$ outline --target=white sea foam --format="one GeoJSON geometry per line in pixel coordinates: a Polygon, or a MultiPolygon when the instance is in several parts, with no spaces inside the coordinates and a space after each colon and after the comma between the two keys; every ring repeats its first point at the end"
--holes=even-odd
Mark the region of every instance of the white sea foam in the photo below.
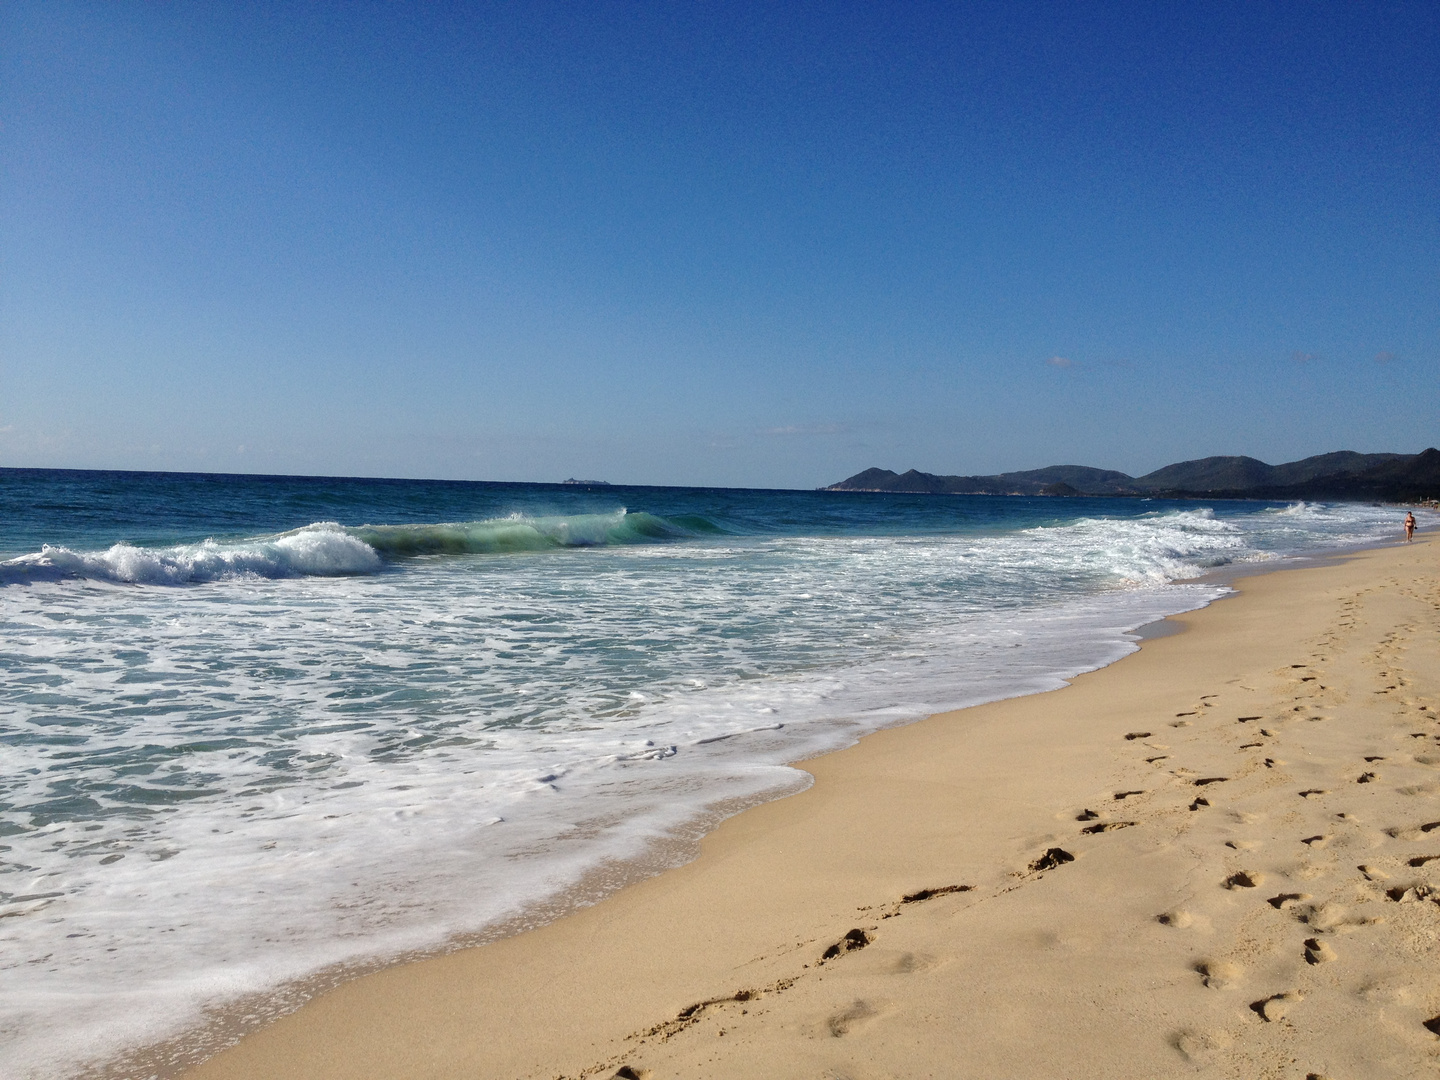
{"type": "Polygon", "coordinates": [[[610,513],[544,517],[514,513],[503,518],[468,522],[343,527],[335,522],[321,522],[274,536],[233,540],[214,540],[153,549],[120,542],[104,551],[78,552],[66,547],[45,545],[40,552],[0,562],[0,586],[62,580],[94,580],[128,584],[177,585],[250,578],[281,579],[308,576],[335,576],[374,573],[383,567],[382,557],[399,558],[441,554],[490,554],[643,543],[684,538],[693,534],[682,525],[645,513],[631,513],[622,508],[610,513]]]}
{"type": "Polygon", "coordinates": [[[236,578],[280,578],[370,573],[382,568],[377,550],[333,523],[319,523],[271,538],[227,543],[212,540],[155,550],[119,542],[103,552],[76,552],[66,547],[45,545],[41,552],[0,563],[0,584],[78,579],[153,585],[176,585],[236,578]]]}
{"type": "MultiPolygon", "coordinates": [[[[717,799],[781,790],[804,779],[782,763],[849,741],[865,730],[955,706],[1050,688],[1133,649],[1129,629],[1220,596],[1220,585],[1173,583],[1229,561],[1275,559],[1280,551],[1374,540],[1394,526],[1391,512],[1304,505],[1224,520],[1204,510],[1101,519],[989,536],[723,538],[659,546],[609,545],[563,557],[417,559],[388,574],[361,530],[322,525],[256,541],[86,555],[73,573],[53,548],[42,554],[57,579],[0,591],[0,698],[5,747],[0,917],[0,1075],[50,1079],[130,1047],[186,1031],[213,1009],[337,965],[443,946],[562,889],[605,859],[628,858],[717,799]],[[108,583],[190,584],[185,588],[117,588],[108,583]]],[[[430,542],[463,526],[408,532],[430,542]]],[[[610,536],[621,516],[584,533],[610,536]]]]}

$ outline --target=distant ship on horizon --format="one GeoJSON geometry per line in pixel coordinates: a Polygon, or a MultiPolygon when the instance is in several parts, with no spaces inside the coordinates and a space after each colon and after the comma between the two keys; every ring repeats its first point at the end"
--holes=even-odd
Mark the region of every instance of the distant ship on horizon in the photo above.
{"type": "Polygon", "coordinates": [[[584,480],[576,479],[572,477],[563,481],[563,484],[568,485],[593,486],[611,486],[608,481],[600,480],[584,480]]]}

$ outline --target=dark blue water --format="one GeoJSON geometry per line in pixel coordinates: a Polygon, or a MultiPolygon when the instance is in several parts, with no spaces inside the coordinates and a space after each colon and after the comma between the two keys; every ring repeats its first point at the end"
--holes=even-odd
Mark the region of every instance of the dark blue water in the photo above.
{"type": "MultiPolygon", "coordinates": [[[[559,517],[609,514],[621,508],[647,513],[679,525],[678,534],[717,532],[735,535],[883,536],[997,532],[1069,523],[1083,517],[1133,517],[1195,506],[1188,502],[1126,498],[1039,498],[725,489],[494,483],[426,480],[14,469],[0,468],[0,559],[37,552],[44,544],[96,551],[118,543],[154,548],[214,539],[233,540],[293,530],[315,522],[336,522],[343,525],[472,522],[511,517],[559,517]]],[[[1275,503],[1219,502],[1211,508],[1218,517],[1240,517],[1275,503]]]]}

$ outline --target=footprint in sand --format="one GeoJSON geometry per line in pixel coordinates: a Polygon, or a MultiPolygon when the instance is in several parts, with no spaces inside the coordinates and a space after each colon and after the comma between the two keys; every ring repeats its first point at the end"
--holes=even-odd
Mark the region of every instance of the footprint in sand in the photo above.
{"type": "Polygon", "coordinates": [[[1440,827],[1440,822],[1430,822],[1411,828],[1396,826],[1385,829],[1384,833],[1392,838],[1410,841],[1421,839],[1427,834],[1440,827]]]}
{"type": "Polygon", "coordinates": [[[1107,822],[1089,826],[1081,830],[1083,834],[1097,834],[1126,828],[1134,826],[1137,823],[1130,821],[1117,821],[1113,822],[1107,822]]]}
{"type": "Polygon", "coordinates": [[[830,1035],[837,1038],[845,1036],[861,1024],[873,1019],[881,1014],[880,1008],[868,1001],[857,999],[846,1007],[830,1015],[825,1022],[830,1035]]]}
{"type": "Polygon", "coordinates": [[[1228,1048],[1233,1040],[1228,1032],[1220,1031],[1207,1032],[1186,1030],[1176,1033],[1171,1039],[1171,1045],[1188,1061],[1201,1066],[1213,1062],[1218,1054],[1228,1048]]]}
{"type": "Polygon", "coordinates": [[[1194,923],[1194,919],[1190,912],[1183,909],[1177,909],[1156,916],[1156,921],[1164,925],[1181,929],[1190,927],[1194,923]]]}
{"type": "Polygon", "coordinates": [[[1380,868],[1362,864],[1356,867],[1366,879],[1372,882],[1377,882],[1389,880],[1390,875],[1380,868]]]}
{"type": "Polygon", "coordinates": [[[1045,853],[1030,863],[1028,869],[1030,873],[1035,873],[1056,868],[1066,863],[1073,862],[1075,858],[1072,854],[1058,847],[1048,848],[1045,853]]]}
{"type": "Polygon", "coordinates": [[[1298,920],[1320,931],[1347,931],[1363,926],[1371,925],[1385,921],[1380,917],[1370,917],[1350,915],[1344,905],[1327,902],[1318,905],[1297,903],[1291,910],[1298,920]]]}
{"type": "Polygon", "coordinates": [[[1244,871],[1240,871],[1225,879],[1222,886],[1227,889],[1252,888],[1256,887],[1263,882],[1264,876],[1258,873],[1252,874],[1244,871]]]}
{"type": "Polygon", "coordinates": [[[1204,960],[1194,965],[1194,970],[1201,975],[1203,984],[1207,987],[1215,989],[1226,989],[1238,983],[1243,978],[1243,970],[1241,966],[1231,961],[1221,960],[1204,960]]]}
{"type": "Polygon", "coordinates": [[[1337,959],[1337,955],[1328,943],[1318,938],[1305,939],[1304,946],[1304,956],[1307,964],[1316,965],[1333,961],[1337,959]]]}
{"type": "Polygon", "coordinates": [[[1130,790],[1126,791],[1115,792],[1113,797],[1116,801],[1120,801],[1132,796],[1136,796],[1145,794],[1144,790],[1130,790]]]}
{"type": "Polygon", "coordinates": [[[966,884],[954,884],[922,889],[914,893],[904,895],[899,902],[903,905],[919,903],[939,896],[973,891],[974,886],[966,884]]]}
{"type": "Polygon", "coordinates": [[[897,974],[913,974],[934,968],[939,962],[936,958],[927,954],[920,954],[907,952],[902,954],[897,958],[892,966],[892,971],[897,974]]]}
{"type": "Polygon", "coordinates": [[[1328,845],[1330,837],[1323,835],[1315,835],[1306,838],[1302,838],[1301,843],[1306,845],[1315,850],[1323,849],[1328,845]]]}
{"type": "Polygon", "coordinates": [[[1303,994],[1296,990],[1292,990],[1271,996],[1251,1003],[1250,1008],[1262,1017],[1266,1022],[1274,1022],[1280,1020],[1297,1004],[1303,999],[1303,994]]]}
{"type": "Polygon", "coordinates": [[[1298,893],[1283,893],[1266,900],[1272,907],[1279,910],[1296,903],[1311,900],[1310,894],[1298,893]]]}
{"type": "Polygon", "coordinates": [[[862,949],[872,943],[874,939],[871,934],[860,928],[856,928],[851,930],[838,942],[828,947],[822,955],[821,962],[833,959],[845,953],[862,949]]]}

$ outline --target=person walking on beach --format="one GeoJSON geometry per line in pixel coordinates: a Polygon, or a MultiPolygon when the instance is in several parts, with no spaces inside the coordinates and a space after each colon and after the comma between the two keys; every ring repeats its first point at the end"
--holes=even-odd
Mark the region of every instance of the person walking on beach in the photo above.
{"type": "Polygon", "coordinates": [[[1413,541],[1413,536],[1416,526],[1416,520],[1412,512],[1408,511],[1404,522],[1405,537],[1407,542],[1413,541]]]}

